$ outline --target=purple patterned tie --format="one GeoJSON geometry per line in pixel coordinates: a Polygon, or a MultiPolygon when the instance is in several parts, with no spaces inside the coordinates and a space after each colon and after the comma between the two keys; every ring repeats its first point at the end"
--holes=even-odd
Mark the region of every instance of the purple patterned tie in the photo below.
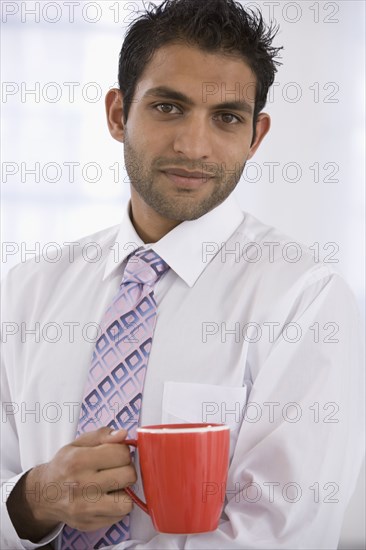
{"type": "MultiPolygon", "coordinates": [[[[140,249],[129,257],[118,293],[104,315],[101,324],[102,333],[95,346],[78,423],[77,435],[106,426],[116,429],[125,428],[128,432],[128,438],[135,438],[141,405],[144,380],[152,342],[152,338],[156,321],[156,305],[153,288],[156,283],[170,267],[153,251],[140,249]]],[[[107,528],[91,532],[82,532],[65,526],[62,532],[61,550],[87,550],[102,548],[129,539],[129,514],[120,521],[107,528]]]]}

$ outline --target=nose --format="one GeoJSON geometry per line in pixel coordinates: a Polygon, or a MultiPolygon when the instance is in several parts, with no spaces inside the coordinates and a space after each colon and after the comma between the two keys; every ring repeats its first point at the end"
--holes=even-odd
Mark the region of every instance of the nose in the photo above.
{"type": "Polygon", "coordinates": [[[199,114],[194,114],[192,113],[178,124],[174,142],[174,151],[183,155],[192,160],[209,159],[212,154],[211,132],[207,121],[199,114]]]}

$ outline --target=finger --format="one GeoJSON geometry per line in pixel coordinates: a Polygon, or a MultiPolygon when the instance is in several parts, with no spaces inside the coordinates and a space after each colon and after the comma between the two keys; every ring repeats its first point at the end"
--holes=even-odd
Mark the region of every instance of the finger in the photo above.
{"type": "Polygon", "coordinates": [[[70,526],[82,530],[91,530],[110,525],[119,521],[127,514],[131,512],[133,506],[133,502],[130,496],[125,491],[121,490],[113,493],[96,495],[85,495],[81,507],[80,501],[68,518],[66,518],[66,523],[70,526]]]}
{"type": "Polygon", "coordinates": [[[126,466],[131,463],[131,454],[128,446],[121,444],[117,445],[111,444],[102,444],[97,447],[93,447],[88,449],[80,449],[81,453],[85,456],[85,461],[90,469],[97,471],[126,466]]]}
{"type": "Polygon", "coordinates": [[[106,529],[112,525],[118,523],[126,514],[114,516],[113,515],[103,516],[94,516],[83,517],[79,518],[74,516],[67,519],[67,525],[72,528],[85,532],[98,530],[104,528],[106,529]]]}
{"type": "Polygon", "coordinates": [[[135,468],[133,465],[128,465],[123,467],[100,471],[95,477],[95,481],[101,489],[103,493],[118,491],[125,488],[135,484],[137,480],[137,476],[135,468]]]}
{"type": "Polygon", "coordinates": [[[104,494],[96,504],[96,506],[92,509],[96,517],[106,517],[110,518],[111,516],[116,517],[120,519],[125,515],[131,512],[133,505],[133,501],[131,497],[123,490],[120,490],[105,494],[104,494]]]}
{"type": "Polygon", "coordinates": [[[74,440],[72,443],[73,446],[82,447],[92,447],[100,445],[104,443],[119,443],[123,441],[127,436],[127,431],[123,429],[116,431],[108,427],[105,427],[83,434],[74,440]]]}

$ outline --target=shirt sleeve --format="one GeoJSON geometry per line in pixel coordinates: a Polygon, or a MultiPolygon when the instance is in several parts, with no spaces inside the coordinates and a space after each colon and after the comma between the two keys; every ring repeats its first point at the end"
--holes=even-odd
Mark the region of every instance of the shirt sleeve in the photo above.
{"type": "Polygon", "coordinates": [[[114,548],[155,549],[296,549],[336,549],[346,508],[354,490],[364,454],[364,403],[363,399],[364,377],[362,354],[361,324],[353,296],[348,287],[337,274],[310,279],[285,312],[282,302],[277,311],[272,311],[267,321],[281,331],[263,332],[261,339],[252,346],[249,366],[253,374],[253,386],[247,403],[229,472],[224,510],[221,523],[215,532],[185,536],[158,534],[146,542],[130,540],[114,548]]]}
{"type": "MultiPolygon", "coordinates": [[[[4,343],[6,342],[6,332],[2,331],[1,338],[1,427],[0,435],[1,445],[1,480],[0,527],[0,548],[3,550],[16,550],[21,549],[32,550],[48,543],[55,539],[59,532],[60,528],[54,530],[36,544],[19,538],[17,533],[9,516],[7,506],[7,500],[16,484],[28,470],[24,471],[21,464],[19,442],[15,418],[15,413],[20,404],[18,396],[12,396],[9,387],[7,373],[7,369],[12,368],[11,364],[5,365],[4,343]]],[[[2,310],[2,321],[4,321],[3,329],[6,323],[5,319],[7,316],[3,308],[2,310]]]]}

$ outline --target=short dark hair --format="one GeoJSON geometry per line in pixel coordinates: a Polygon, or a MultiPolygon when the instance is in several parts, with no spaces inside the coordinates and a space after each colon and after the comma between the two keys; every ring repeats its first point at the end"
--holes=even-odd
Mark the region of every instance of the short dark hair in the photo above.
{"type": "Polygon", "coordinates": [[[253,71],[257,79],[254,115],[254,125],[258,115],[265,105],[269,88],[273,83],[280,62],[274,59],[282,48],[276,48],[271,45],[278,30],[276,26],[266,24],[260,11],[245,10],[241,4],[233,0],[166,0],[158,6],[151,4],[144,14],[129,26],[120,54],[118,79],[120,89],[124,97],[124,121],[126,122],[138,81],[148,63],[159,48],[170,43],[181,43],[196,46],[206,52],[219,53],[242,57],[253,71]]]}

